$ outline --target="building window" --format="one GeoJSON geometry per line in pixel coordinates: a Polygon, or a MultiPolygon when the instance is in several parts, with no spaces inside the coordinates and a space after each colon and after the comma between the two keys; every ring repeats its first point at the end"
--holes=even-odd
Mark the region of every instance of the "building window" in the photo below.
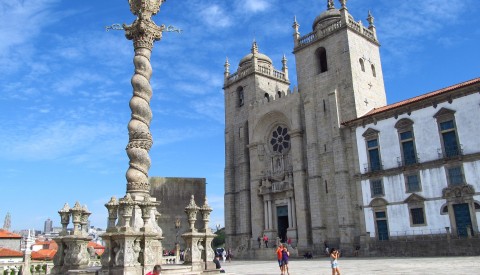
{"type": "Polygon", "coordinates": [[[359,60],[360,66],[362,71],[365,72],[364,60],[361,58],[359,60]]]}
{"type": "Polygon", "coordinates": [[[400,136],[400,140],[401,144],[404,163],[405,165],[409,165],[417,163],[414,141],[413,136],[413,131],[406,131],[399,134],[400,136]]]}
{"type": "Polygon", "coordinates": [[[364,132],[363,136],[365,139],[367,151],[368,159],[368,167],[367,169],[367,164],[365,164],[365,171],[374,172],[382,169],[381,161],[380,156],[380,150],[378,141],[378,137],[379,133],[378,131],[371,128],[369,128],[364,132]]]}
{"type": "Polygon", "coordinates": [[[380,156],[378,143],[378,139],[372,139],[367,141],[367,148],[368,152],[369,162],[370,171],[376,171],[381,170],[380,160],[380,156]]]}
{"type": "Polygon", "coordinates": [[[448,167],[446,168],[447,172],[448,184],[452,186],[460,185],[464,184],[463,174],[462,171],[462,167],[460,166],[456,166],[452,167],[448,167]]]}
{"type": "Polygon", "coordinates": [[[408,209],[410,217],[410,225],[413,226],[426,226],[425,208],[424,204],[426,199],[419,195],[414,193],[409,196],[409,197],[403,202],[408,204],[408,209]]]}
{"type": "Polygon", "coordinates": [[[455,111],[443,108],[434,116],[437,120],[437,121],[442,142],[443,157],[449,158],[461,155],[461,146],[458,141],[454,115],[455,111]]]}
{"type": "Polygon", "coordinates": [[[288,129],[286,127],[278,126],[272,133],[270,140],[270,144],[273,151],[273,152],[281,154],[285,153],[290,147],[290,137],[288,133],[288,129]]]}
{"type": "Polygon", "coordinates": [[[420,208],[410,208],[410,212],[412,225],[425,225],[425,221],[424,208],[418,207],[420,208]]]}
{"type": "Polygon", "coordinates": [[[444,205],[443,207],[442,205],[441,211],[441,215],[445,215],[448,214],[448,205],[444,205]]]}
{"type": "Polygon", "coordinates": [[[376,77],[376,70],[374,65],[372,63],[371,68],[373,77],[376,77]]]}
{"type": "Polygon", "coordinates": [[[322,73],[328,71],[326,51],[324,47],[320,47],[320,48],[316,50],[316,58],[318,63],[319,73],[322,73]]]}
{"type": "Polygon", "coordinates": [[[408,193],[417,192],[421,191],[421,187],[420,180],[418,174],[412,174],[410,175],[406,175],[405,178],[406,185],[406,189],[408,193]]]}
{"type": "Polygon", "coordinates": [[[370,185],[372,197],[376,197],[383,196],[384,194],[384,192],[382,180],[371,180],[370,183],[370,185]]]}
{"type": "Polygon", "coordinates": [[[243,87],[238,87],[237,90],[238,102],[238,106],[240,107],[244,105],[244,94],[243,87]]]}
{"type": "Polygon", "coordinates": [[[456,136],[456,132],[454,123],[453,119],[448,121],[442,122],[440,124],[440,129],[442,137],[445,156],[448,157],[458,156],[459,154],[459,148],[456,136]]]}
{"type": "Polygon", "coordinates": [[[395,125],[399,134],[399,138],[401,147],[402,161],[401,165],[409,165],[417,163],[417,160],[414,140],[413,121],[409,119],[405,118],[398,121],[395,125]]]}

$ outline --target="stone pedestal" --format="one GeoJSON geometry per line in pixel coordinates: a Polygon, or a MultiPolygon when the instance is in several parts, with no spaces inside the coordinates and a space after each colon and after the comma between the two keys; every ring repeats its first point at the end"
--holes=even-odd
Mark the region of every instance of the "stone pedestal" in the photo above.
{"type": "Polygon", "coordinates": [[[66,274],[69,270],[78,269],[83,269],[88,267],[90,261],[90,257],[87,248],[88,242],[91,241],[91,237],[78,236],[64,236],[62,237],[52,239],[58,244],[58,249],[56,254],[53,260],[54,262],[54,266],[50,274],[66,274]]]}
{"type": "Polygon", "coordinates": [[[105,242],[105,251],[102,256],[102,267],[101,274],[118,275],[130,275],[145,274],[153,269],[153,266],[162,262],[162,231],[156,222],[157,215],[155,207],[158,203],[154,199],[147,195],[143,196],[137,195],[131,196],[128,192],[126,196],[118,201],[114,197],[106,204],[109,214],[109,222],[106,233],[101,236],[105,242]],[[118,215],[118,221],[115,226],[115,221],[118,215]]]}
{"type": "MultiPolygon", "coordinates": [[[[204,240],[205,234],[198,232],[188,232],[181,235],[186,244],[186,248],[184,258],[184,264],[191,265],[193,271],[198,271],[204,269],[204,257],[201,256],[205,253],[204,240]]],[[[213,261],[213,256],[212,259],[213,261]]]]}

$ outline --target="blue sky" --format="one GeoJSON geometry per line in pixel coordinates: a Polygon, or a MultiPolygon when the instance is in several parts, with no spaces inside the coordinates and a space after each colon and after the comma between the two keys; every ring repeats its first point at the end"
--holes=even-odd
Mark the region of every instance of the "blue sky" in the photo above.
{"type": "MultiPolygon", "coordinates": [[[[125,194],[125,173],[128,167],[128,159],[124,150],[128,141],[127,126],[130,116],[128,102],[132,93],[131,85],[133,48],[131,41],[126,40],[122,31],[104,31],[107,25],[134,22],[127,0],[0,0],[0,148],[0,227],[7,212],[12,215],[12,229],[36,228],[43,229],[43,221],[50,217],[59,226],[58,211],[66,201],[72,206],[76,201],[87,205],[92,214],[92,226],[105,227],[107,214],[104,205],[113,194],[119,197],[125,194]]],[[[276,68],[280,68],[283,54],[287,56],[292,86],[296,85],[295,62],[293,55],[292,22],[296,14],[302,36],[309,33],[314,18],[326,9],[327,0],[167,0],[154,20],[158,24],[173,25],[184,30],[182,34],[164,33],[163,39],[155,44],[152,56],[153,75],[151,81],[154,93],[151,103],[154,116],[151,126],[155,144],[150,152],[152,163],[149,176],[192,177],[206,177],[209,202],[214,208],[212,224],[223,223],[224,119],[223,76],[225,57],[229,58],[232,72],[236,70],[239,60],[250,51],[252,40],[256,39],[260,51],[272,59],[276,68]]],[[[347,2],[350,13],[364,24],[369,9],[373,14],[381,46],[382,62],[388,102],[392,103],[480,76],[480,16],[480,7],[476,0],[352,0],[347,2]]]]}

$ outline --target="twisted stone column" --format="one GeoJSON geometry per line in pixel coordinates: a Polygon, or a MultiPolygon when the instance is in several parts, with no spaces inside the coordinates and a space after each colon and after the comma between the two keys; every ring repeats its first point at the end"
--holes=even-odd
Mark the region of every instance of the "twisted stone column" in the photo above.
{"type": "Polygon", "coordinates": [[[131,80],[133,91],[133,95],[130,101],[131,119],[128,125],[129,137],[129,142],[126,148],[127,154],[130,160],[128,169],[126,173],[127,185],[127,193],[143,195],[149,193],[150,186],[148,180],[148,173],[151,163],[149,152],[153,142],[150,130],[150,124],[152,117],[152,112],[150,106],[150,100],[152,96],[152,89],[150,84],[150,80],[152,73],[150,59],[154,41],[157,41],[161,39],[164,26],[157,26],[151,17],[159,11],[160,6],[165,0],[130,0],[130,9],[137,18],[131,25],[123,25],[125,32],[126,38],[133,41],[135,53],[133,61],[135,68],[135,72],[131,80]]]}

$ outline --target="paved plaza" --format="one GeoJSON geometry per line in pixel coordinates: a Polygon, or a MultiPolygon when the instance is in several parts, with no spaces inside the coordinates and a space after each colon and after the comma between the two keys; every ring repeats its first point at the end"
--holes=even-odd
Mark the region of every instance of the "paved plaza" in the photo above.
{"type": "MultiPolygon", "coordinates": [[[[437,275],[444,274],[480,274],[480,256],[467,256],[463,257],[439,257],[417,258],[340,258],[339,263],[341,274],[423,274],[433,274],[437,275]]],[[[233,261],[231,262],[222,263],[222,268],[225,268],[227,274],[238,275],[242,274],[249,275],[259,275],[280,274],[276,261],[233,261]]],[[[308,275],[312,274],[319,275],[331,275],[328,257],[309,260],[297,259],[291,260],[289,264],[290,275],[308,275]]]]}

